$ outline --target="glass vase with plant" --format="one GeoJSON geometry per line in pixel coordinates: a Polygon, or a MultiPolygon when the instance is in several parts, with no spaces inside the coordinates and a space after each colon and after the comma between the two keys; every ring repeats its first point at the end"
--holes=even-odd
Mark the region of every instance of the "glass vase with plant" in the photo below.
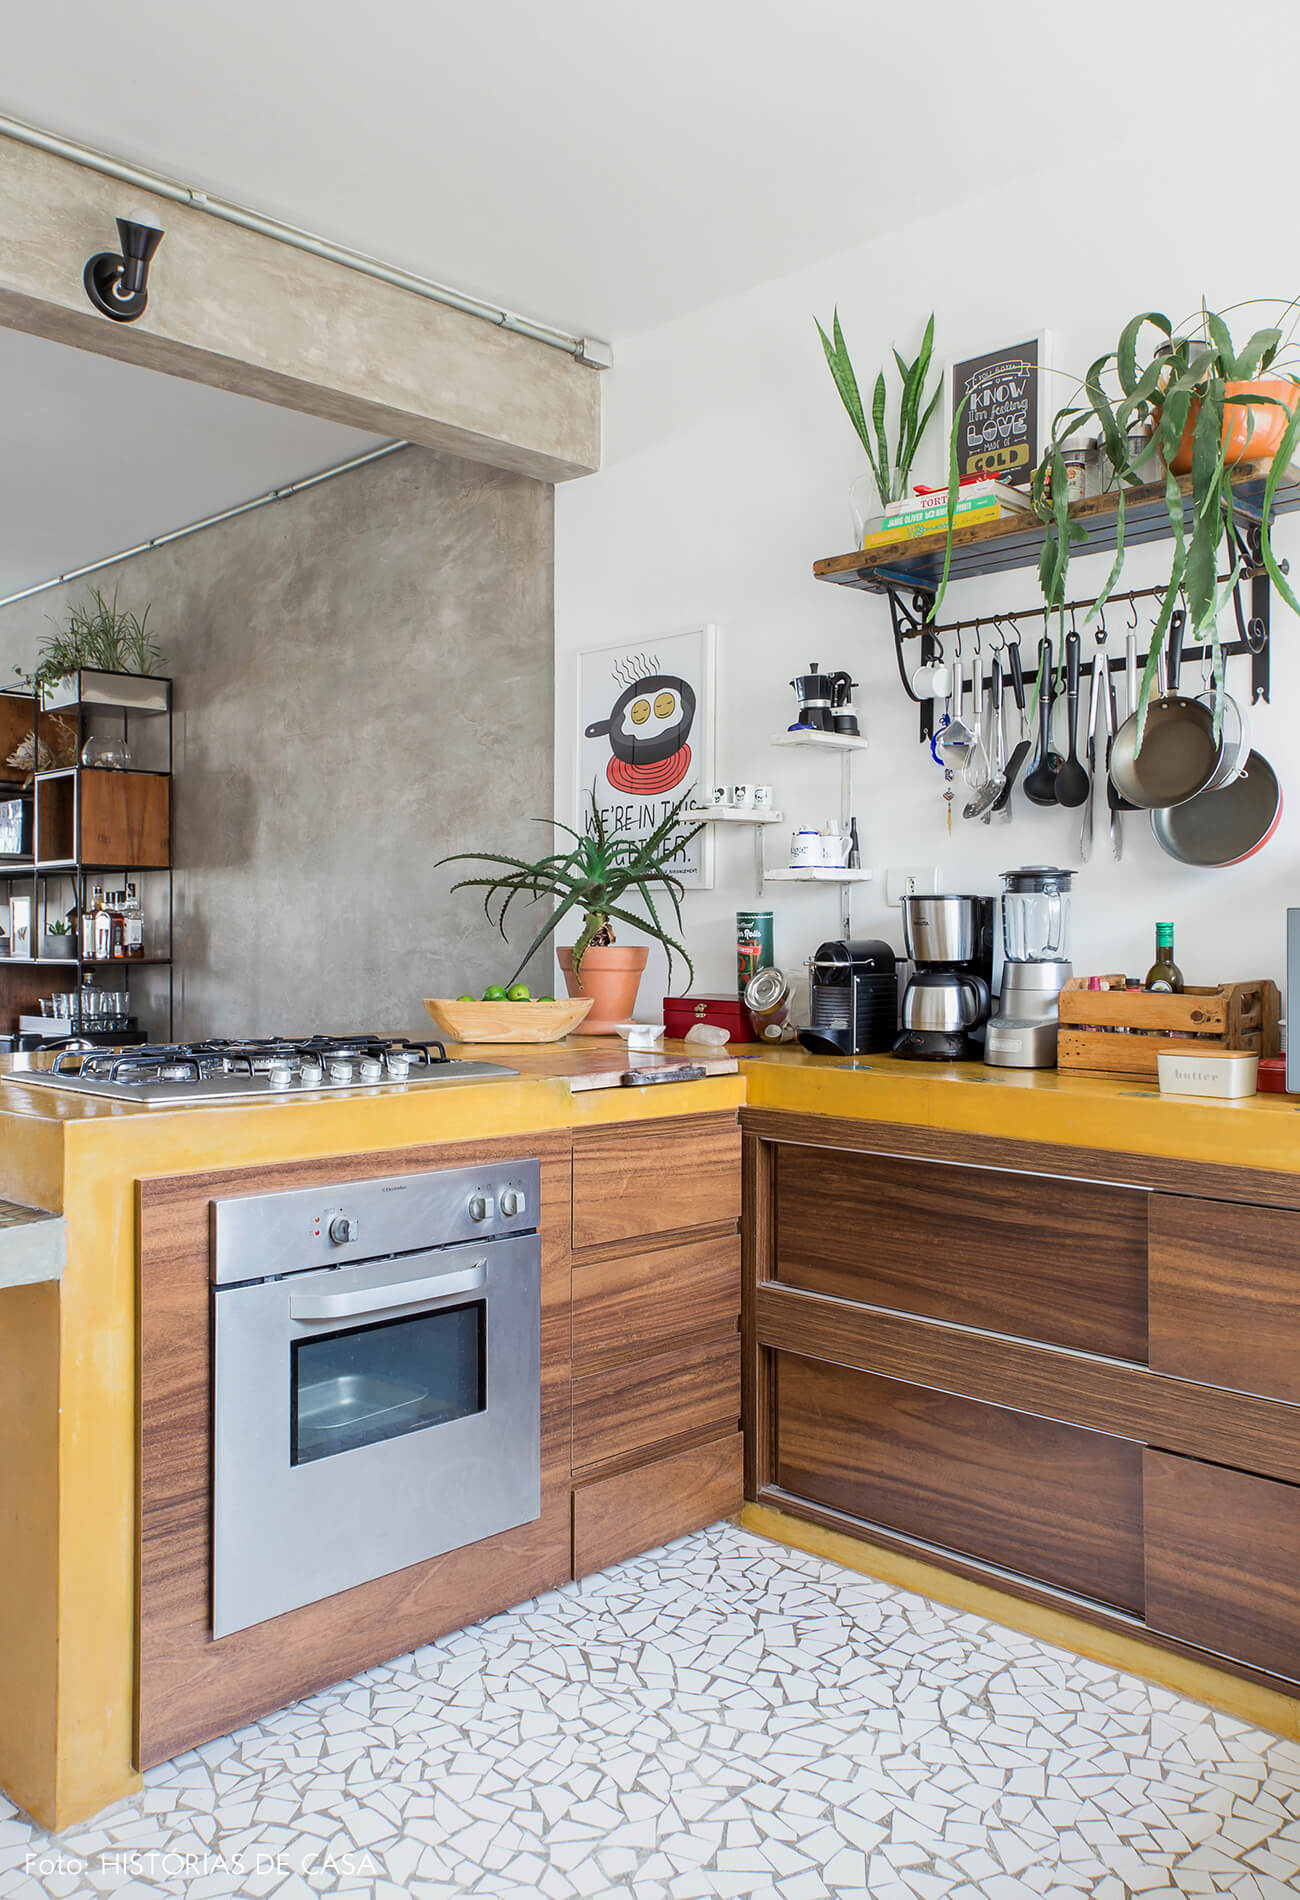
{"type": "MultiPolygon", "coordinates": [[[[1139,745],[1171,616],[1181,597],[1186,606],[1188,642],[1209,644],[1215,658],[1215,727],[1220,725],[1224,687],[1217,621],[1242,577],[1250,552],[1234,507],[1232,476],[1244,461],[1260,464],[1264,489],[1247,526],[1258,531],[1258,558],[1290,609],[1300,615],[1300,604],[1270,544],[1274,498],[1300,439],[1300,378],[1284,364],[1300,356],[1291,338],[1300,319],[1300,300],[1291,301],[1276,321],[1255,331],[1238,351],[1223,315],[1205,307],[1177,327],[1162,312],[1141,312],[1127,322],[1114,348],[1092,362],[1071,400],[1058,410],[1030,485],[1032,504],[1046,531],[1038,569],[1041,595],[1049,610],[1063,611],[1072,556],[1089,552],[1087,524],[1069,505],[1065,452],[1082,429],[1100,427],[1100,454],[1111,472],[1116,492],[1114,559],[1083,623],[1097,618],[1117,586],[1126,561],[1126,496],[1134,488],[1154,481],[1163,492],[1171,540],[1169,573],[1152,633],[1137,706],[1139,745]],[[1145,468],[1147,456],[1158,451],[1159,467],[1145,468]],[[1150,445],[1135,458],[1134,441],[1150,445]]],[[[957,491],[959,410],[952,425],[945,564],[930,617],[936,618],[947,585],[957,491]]]]}
{"type": "Polygon", "coordinates": [[[888,391],[884,369],[879,370],[873,390],[870,424],[835,307],[830,337],[815,318],[826,359],[845,409],[866,454],[871,477],[860,477],[849,489],[857,537],[860,542],[868,522],[877,511],[865,490],[873,483],[880,510],[907,495],[912,466],[921,441],[937,407],[942,387],[941,377],[927,400],[924,391],[933,353],[934,314],[928,320],[918,355],[909,364],[895,347],[893,355],[902,384],[892,458],[887,423],[888,391]]]}
{"type": "Polygon", "coordinates": [[[614,923],[630,925],[663,947],[671,983],[674,955],[686,964],[688,990],[695,971],[687,950],[659,913],[669,908],[678,933],[685,885],[673,868],[684,848],[703,828],[682,822],[689,792],[676,802],[645,838],[618,837],[610,829],[593,787],[584,831],[579,832],[557,820],[541,820],[574,840],[568,848],[531,861],[496,853],[456,853],[438,863],[472,862],[501,868],[490,874],[459,879],[451,889],[481,889],[485,914],[507,941],[506,918],[517,897],[553,906],[525,949],[505,987],[512,985],[534,955],[569,916],[582,918],[581,928],[571,950],[562,947],[558,953],[570,995],[589,994],[596,998],[591,1015],[582,1026],[587,1033],[605,1033],[630,1016],[648,952],[644,947],[617,945],[614,923]]]}

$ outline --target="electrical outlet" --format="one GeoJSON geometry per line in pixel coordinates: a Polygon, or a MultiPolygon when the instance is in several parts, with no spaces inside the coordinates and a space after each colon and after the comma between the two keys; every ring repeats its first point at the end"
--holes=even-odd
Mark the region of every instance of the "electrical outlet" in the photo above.
{"type": "Polygon", "coordinates": [[[914,895],[937,894],[939,886],[939,870],[934,866],[887,867],[885,878],[885,895],[887,906],[896,907],[904,897],[914,895]]]}

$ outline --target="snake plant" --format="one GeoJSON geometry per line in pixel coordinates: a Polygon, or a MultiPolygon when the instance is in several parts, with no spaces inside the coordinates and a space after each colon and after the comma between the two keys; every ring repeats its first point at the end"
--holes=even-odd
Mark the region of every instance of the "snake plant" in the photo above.
{"type": "Polygon", "coordinates": [[[505,867],[496,875],[462,878],[451,889],[482,888],[485,913],[506,939],[506,914],[517,897],[524,896],[532,903],[550,900],[555,906],[521,957],[509,983],[513,983],[535,953],[570,912],[582,912],[583,928],[572,950],[575,977],[588,948],[614,943],[614,920],[634,926],[664,947],[671,982],[673,953],[682,959],[693,982],[693,964],[684,946],[662,922],[654,892],[670,903],[677,930],[681,929],[680,902],[686,886],[670,868],[673,861],[703,827],[681,823],[689,792],[678,800],[644,839],[611,834],[593,788],[584,833],[555,820],[536,820],[568,834],[574,841],[569,849],[532,861],[491,853],[457,853],[439,861],[440,865],[463,861],[505,867]],[[493,899],[500,899],[497,916],[492,913],[493,899]]]}
{"type": "MultiPolygon", "coordinates": [[[[1161,482],[1172,541],[1169,577],[1153,630],[1138,705],[1140,743],[1160,652],[1179,597],[1186,604],[1189,640],[1211,645],[1220,700],[1224,689],[1216,622],[1242,576],[1244,562],[1234,514],[1228,446],[1234,407],[1243,407],[1253,430],[1252,408],[1273,406],[1288,412],[1279,444],[1270,459],[1259,519],[1261,560],[1283,600],[1299,615],[1300,604],[1273,552],[1270,530],[1274,498],[1300,439],[1300,402],[1260,391],[1229,392],[1228,384],[1249,383],[1271,369],[1279,382],[1296,384],[1300,378],[1277,364],[1291,343],[1284,323],[1296,317],[1297,303],[1285,305],[1281,321],[1255,331],[1238,351],[1223,316],[1203,306],[1195,318],[1177,329],[1162,312],[1142,312],[1126,323],[1115,348],[1092,362],[1071,401],[1058,410],[1030,485],[1031,502],[1046,531],[1038,569],[1041,594],[1049,610],[1063,611],[1071,556],[1088,551],[1088,529],[1069,509],[1065,452],[1081,429],[1100,427],[1101,454],[1114,475],[1117,490],[1114,558],[1084,622],[1095,620],[1117,585],[1125,563],[1126,492],[1141,483],[1161,482]],[[1184,493],[1171,467],[1191,424],[1191,509],[1185,520],[1184,493]],[[1134,467],[1128,440],[1149,427],[1150,448],[1134,467]],[[1158,449],[1159,472],[1140,467],[1158,449]]],[[[935,618],[947,584],[957,493],[958,413],[950,443],[950,478],[944,570],[931,615],[935,618]]]]}
{"type": "Polygon", "coordinates": [[[830,338],[815,318],[826,359],[844,406],[867,456],[882,504],[904,497],[915,455],[939,401],[943,379],[938,380],[927,404],[923,391],[932,359],[935,318],[931,312],[917,357],[909,364],[895,347],[892,354],[902,383],[892,464],[887,427],[888,392],[884,370],[879,371],[873,392],[870,426],[835,307],[830,338]]]}

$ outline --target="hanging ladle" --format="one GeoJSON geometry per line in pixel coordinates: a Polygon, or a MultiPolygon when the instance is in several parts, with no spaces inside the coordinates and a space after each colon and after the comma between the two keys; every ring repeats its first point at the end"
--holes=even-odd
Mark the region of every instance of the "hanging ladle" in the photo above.
{"type": "Polygon", "coordinates": [[[1040,806],[1050,806],[1056,803],[1056,768],[1049,762],[1051,717],[1053,701],[1053,650],[1051,638],[1044,635],[1039,648],[1039,699],[1040,733],[1038,752],[1033,766],[1023,780],[1023,791],[1030,802],[1040,806]]]}
{"type": "Polygon", "coordinates": [[[1077,757],[1077,732],[1080,670],[1080,635],[1073,628],[1066,638],[1066,678],[1068,755],[1057,772],[1054,783],[1055,801],[1062,806],[1073,808],[1084,804],[1090,792],[1090,777],[1077,757]]]}

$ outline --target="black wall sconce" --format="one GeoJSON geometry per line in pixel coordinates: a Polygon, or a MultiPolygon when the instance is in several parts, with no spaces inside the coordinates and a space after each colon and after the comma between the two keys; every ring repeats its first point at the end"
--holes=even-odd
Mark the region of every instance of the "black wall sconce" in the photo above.
{"type": "Polygon", "coordinates": [[[150,211],[135,209],[116,221],[122,247],[121,253],[101,252],[89,258],[83,273],[84,285],[91,304],[104,315],[117,322],[133,322],[143,314],[147,306],[147,286],[150,263],[165,233],[150,211]]]}

